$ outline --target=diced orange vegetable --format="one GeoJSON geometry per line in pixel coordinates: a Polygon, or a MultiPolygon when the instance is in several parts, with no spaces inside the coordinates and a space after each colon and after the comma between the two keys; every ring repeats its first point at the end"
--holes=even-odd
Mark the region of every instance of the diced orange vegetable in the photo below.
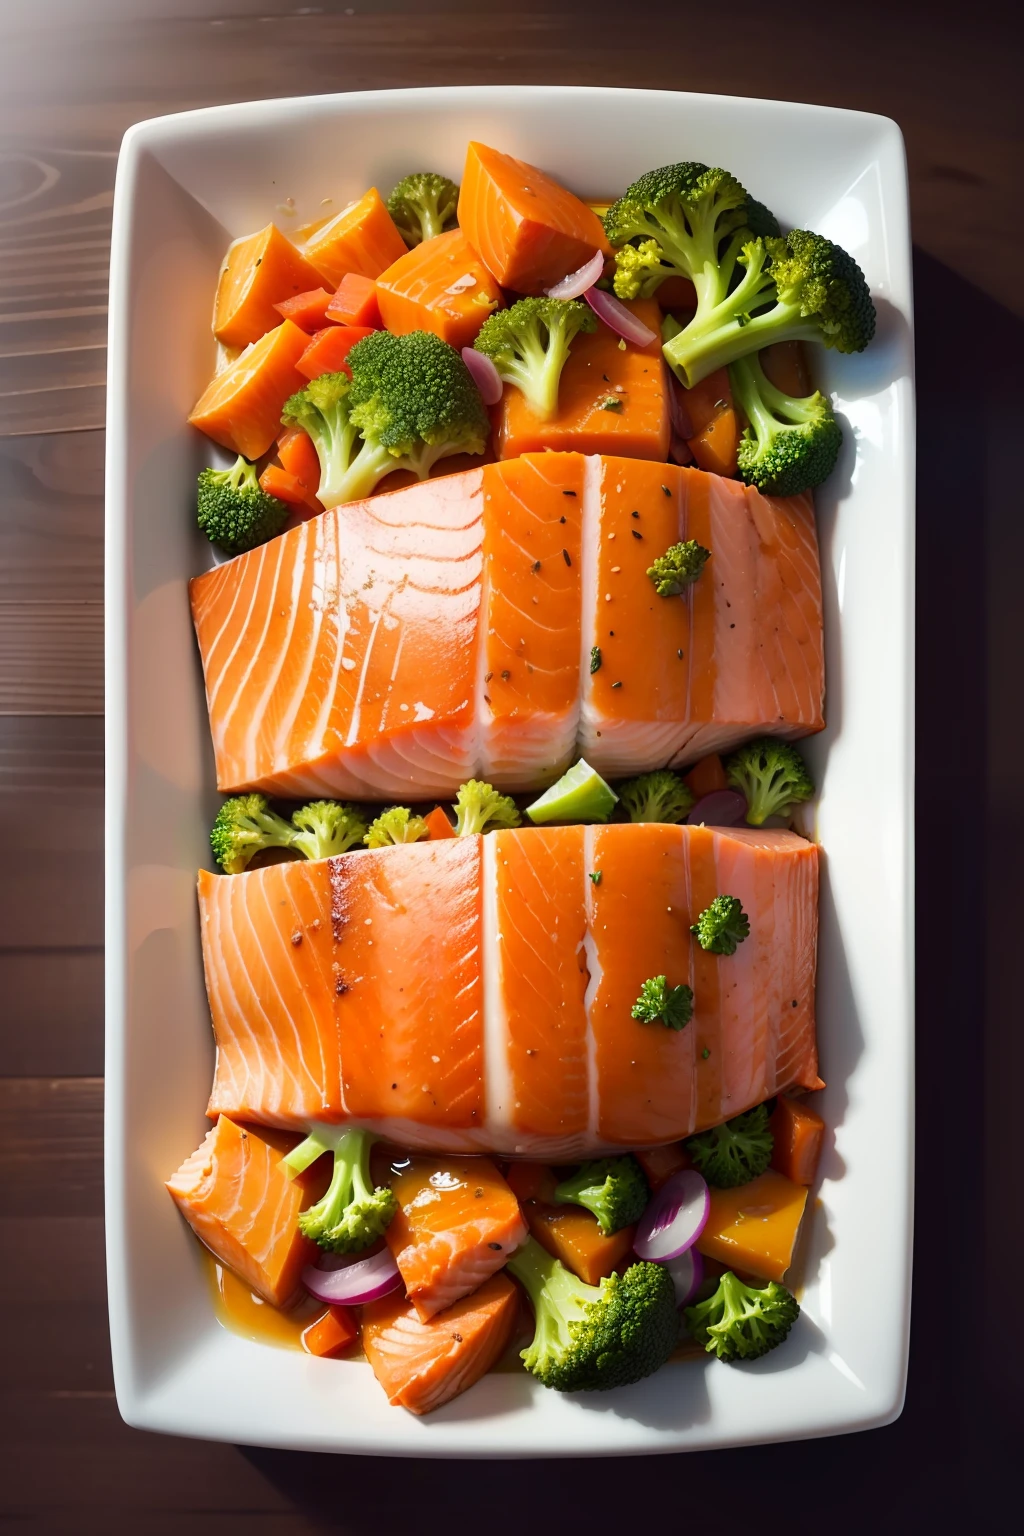
{"type": "Polygon", "coordinates": [[[692,1161],[680,1142],[665,1146],[643,1150],[637,1150],[634,1154],[642,1167],[652,1191],[656,1191],[675,1173],[692,1167],[692,1161]]]}
{"type": "Polygon", "coordinates": [[[430,839],[452,838],[457,835],[454,827],[446,811],[440,806],[436,806],[425,818],[430,839]]]}
{"type": "Polygon", "coordinates": [[[507,1181],[520,1203],[531,1201],[553,1203],[558,1180],[552,1170],[543,1164],[532,1162],[512,1162],[506,1175],[507,1181]]]}
{"type": "Polygon", "coordinates": [[[733,478],[737,468],[737,454],[741,428],[738,414],[734,405],[727,369],[723,368],[714,372],[692,389],[681,391],[681,399],[695,434],[686,440],[698,466],[706,471],[733,478]]]}
{"type": "Polygon", "coordinates": [[[520,1313],[519,1292],[506,1274],[493,1274],[481,1287],[428,1321],[423,1321],[399,1290],[362,1308],[362,1342],[369,1362],[390,1403],[423,1415],[470,1388],[498,1361],[510,1341],[520,1313]]]}
{"type": "Polygon", "coordinates": [[[728,788],[728,783],[720,755],[714,752],[699,760],[683,777],[696,799],[713,792],[728,788]]]}
{"type": "Polygon", "coordinates": [[[308,381],[325,373],[341,371],[351,373],[346,360],[349,350],[360,340],[372,333],[372,328],[329,325],[316,333],[298,360],[296,366],[308,381]]]}
{"type": "Polygon", "coordinates": [[[296,510],[313,515],[323,511],[323,507],[316,498],[296,476],[280,466],[273,464],[267,464],[259,476],[260,487],[266,494],[280,499],[296,510]]]}
{"type": "Polygon", "coordinates": [[[277,440],[277,453],[283,467],[300,481],[308,491],[315,493],[321,477],[320,461],[312,441],[305,431],[296,427],[285,428],[277,440]]]}
{"type": "Polygon", "coordinates": [[[477,142],[469,142],[457,214],[461,229],[497,282],[518,293],[539,294],[585,264],[599,249],[607,256],[612,254],[600,219],[589,206],[538,168],[477,142]]]}
{"type": "Polygon", "coordinates": [[[770,1168],[757,1178],[737,1188],[710,1190],[710,1216],[696,1245],[700,1252],[738,1270],[781,1282],[790,1264],[807,1198],[807,1189],[770,1168]]]}
{"type": "Polygon", "coordinates": [[[774,1140],[771,1166],[797,1184],[810,1185],[814,1182],[824,1134],[825,1122],[818,1114],[798,1099],[780,1095],[769,1123],[774,1140]]]}
{"type": "Polygon", "coordinates": [[[310,1184],[305,1175],[293,1181],[281,1167],[283,1152],[252,1127],[242,1126],[222,1114],[199,1147],[167,1182],[167,1188],[194,1232],[221,1262],[241,1277],[249,1287],[275,1306],[287,1306],[297,1295],[303,1268],[314,1260],[317,1249],[298,1229],[297,1217],[310,1198],[310,1184]]]}
{"type": "Polygon", "coordinates": [[[327,311],[327,318],[335,323],[352,326],[363,326],[371,328],[381,328],[383,323],[378,303],[376,280],[355,272],[345,274],[340,283],[327,311]]]}
{"type": "Polygon", "coordinates": [[[190,423],[223,446],[253,461],[266,453],[278,434],[283,406],[288,397],[304,386],[306,380],[297,370],[297,364],[309,341],[308,335],[292,322],[286,320],[262,337],[212,380],[189,416],[190,423]]]}
{"type": "Polygon", "coordinates": [[[328,283],[337,288],[347,273],[354,272],[374,279],[403,254],[406,246],[377,189],[372,187],[362,198],[350,204],[317,231],[302,250],[305,258],[328,283]]]}
{"type": "Polygon", "coordinates": [[[477,1287],[487,1275],[501,1268],[527,1235],[516,1197],[490,1158],[419,1155],[394,1165],[390,1183],[400,1206],[385,1235],[402,1276],[409,1297],[421,1318],[428,1319],[477,1287]]]}
{"type": "Polygon", "coordinates": [[[758,354],[761,365],[767,377],[777,388],[797,397],[804,396],[811,392],[812,387],[803,344],[797,340],[773,344],[758,354]]]}
{"type": "Polygon", "coordinates": [[[326,1358],[336,1358],[349,1350],[358,1338],[359,1330],[350,1311],[344,1306],[330,1304],[324,1314],[303,1331],[301,1338],[302,1346],[309,1354],[326,1358]]]}
{"type": "Polygon", "coordinates": [[[577,1206],[554,1207],[528,1203],[524,1209],[531,1233],[543,1247],[587,1283],[594,1284],[617,1269],[632,1249],[635,1225],[608,1236],[601,1233],[595,1216],[589,1211],[577,1206]]]}
{"type": "Polygon", "coordinates": [[[318,287],[274,305],[279,315],[294,322],[310,335],[328,323],[328,309],[334,296],[322,287],[318,287]]]}
{"type": "Polygon", "coordinates": [[[399,335],[418,330],[430,331],[458,349],[472,344],[485,320],[503,302],[500,289],[459,228],[428,239],[404,254],[379,277],[376,287],[380,314],[387,329],[399,335]]]}
{"type": "Polygon", "coordinates": [[[601,321],[593,334],[578,334],[572,342],[570,355],[561,375],[557,412],[549,421],[538,420],[521,391],[507,384],[497,411],[496,440],[501,460],[546,450],[666,460],[669,446],[670,424],[667,386],[658,331],[660,313],[654,300],[636,300],[626,306],[655,333],[655,339],[645,347],[619,346],[619,338],[601,321]],[[606,408],[609,401],[621,402],[619,407],[606,408]]]}
{"type": "Polygon", "coordinates": [[[279,323],[278,304],[317,285],[318,275],[301,254],[274,225],[270,224],[256,234],[234,243],[229,250],[218,282],[214,315],[214,335],[225,345],[244,346],[259,339],[279,323]]]}

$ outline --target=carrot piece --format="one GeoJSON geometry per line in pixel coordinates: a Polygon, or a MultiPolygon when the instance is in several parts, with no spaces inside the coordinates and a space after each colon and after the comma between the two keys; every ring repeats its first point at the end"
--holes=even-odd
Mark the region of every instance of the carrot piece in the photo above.
{"type": "Polygon", "coordinates": [[[378,303],[376,281],[360,273],[345,273],[326,312],[327,319],[339,324],[375,328],[381,328],[383,324],[378,303]]]}
{"type": "Polygon", "coordinates": [[[304,257],[328,283],[337,288],[347,273],[354,272],[374,279],[404,253],[406,246],[377,189],[371,187],[363,197],[348,205],[316,232],[303,248],[304,257]]]}
{"type": "Polygon", "coordinates": [[[634,1154],[642,1167],[652,1191],[656,1191],[671,1177],[678,1172],[692,1167],[692,1161],[679,1142],[665,1146],[642,1150],[637,1150],[634,1154]]]}
{"type": "Polygon", "coordinates": [[[283,468],[298,479],[308,492],[315,494],[321,475],[320,461],[309,434],[299,428],[291,427],[282,432],[277,440],[277,453],[283,468]]]}
{"type": "Polygon", "coordinates": [[[222,1114],[199,1147],[166,1183],[169,1192],[195,1233],[222,1263],[241,1277],[248,1286],[276,1307],[286,1306],[297,1296],[302,1269],[316,1258],[316,1245],[299,1233],[297,1216],[310,1197],[310,1184],[305,1175],[293,1181],[281,1167],[283,1151],[251,1126],[242,1127],[222,1114]]]}
{"type": "Polygon", "coordinates": [[[456,836],[455,828],[443,807],[437,806],[425,817],[429,838],[434,839],[452,838],[456,836]]]}
{"type": "Polygon", "coordinates": [[[528,1203],[524,1209],[531,1233],[544,1248],[587,1283],[594,1284],[615,1271],[632,1249],[635,1225],[608,1236],[601,1233],[596,1218],[590,1211],[575,1206],[555,1207],[528,1203]]]}
{"type": "Polygon", "coordinates": [[[297,368],[309,381],[325,373],[340,371],[351,374],[346,360],[349,350],[360,340],[373,332],[371,328],[328,325],[316,333],[296,363],[297,368]]]}
{"type": "Polygon", "coordinates": [[[358,1338],[359,1330],[348,1308],[338,1305],[329,1305],[324,1314],[304,1330],[301,1336],[302,1347],[309,1354],[325,1358],[337,1358],[348,1350],[358,1338]]]}
{"type": "Polygon", "coordinates": [[[323,511],[323,507],[316,498],[296,476],[278,465],[267,464],[259,476],[260,487],[267,494],[278,498],[296,510],[300,509],[312,515],[323,511]]]}
{"type": "Polygon", "coordinates": [[[683,777],[696,800],[712,792],[728,788],[728,782],[720,755],[716,753],[712,753],[696,762],[683,777]]]}
{"type": "Polygon", "coordinates": [[[740,433],[739,417],[734,405],[727,369],[723,368],[711,374],[692,389],[681,390],[680,397],[693,431],[687,442],[698,466],[706,471],[728,477],[735,477],[740,433]]]}
{"type": "Polygon", "coordinates": [[[460,194],[457,219],[468,241],[501,286],[526,294],[539,294],[586,263],[598,249],[609,257],[611,250],[600,219],[589,206],[538,168],[477,142],[469,142],[460,194]]]}
{"type": "Polygon", "coordinates": [[[601,321],[593,334],[577,334],[561,376],[556,414],[546,422],[537,418],[519,389],[506,384],[497,412],[496,439],[501,460],[546,450],[611,455],[665,461],[668,453],[670,430],[669,400],[658,332],[660,310],[654,300],[636,300],[625,306],[655,333],[655,339],[645,347],[619,346],[619,338],[601,321]]]}
{"type": "Polygon", "coordinates": [[[225,345],[244,346],[257,340],[280,322],[276,304],[317,285],[318,274],[275,225],[271,224],[255,234],[236,242],[230,247],[218,282],[214,313],[214,335],[225,345]]]}
{"type": "Polygon", "coordinates": [[[332,302],[334,296],[321,286],[278,303],[274,307],[282,317],[293,321],[310,335],[328,323],[328,308],[332,302]]]}
{"type": "Polygon", "coordinates": [[[799,1100],[781,1094],[768,1124],[774,1138],[771,1166],[797,1184],[810,1185],[814,1182],[825,1128],[824,1119],[799,1100]]]}
{"type": "Polygon", "coordinates": [[[493,1274],[476,1292],[459,1300],[441,1314],[424,1322],[399,1290],[364,1307],[362,1315],[362,1339],[367,1358],[390,1403],[421,1415],[431,1411],[473,1386],[500,1358],[510,1341],[519,1316],[519,1292],[505,1273],[493,1274]]]}
{"type": "Polygon", "coordinates": [[[253,461],[266,453],[279,431],[282,408],[289,396],[303,387],[306,380],[297,370],[297,364],[309,341],[308,335],[292,322],[286,319],[215,376],[189,415],[189,422],[221,445],[253,461]]]}
{"type": "Polygon", "coordinates": [[[789,1267],[807,1199],[807,1189],[771,1168],[757,1178],[734,1189],[711,1189],[709,1218],[696,1245],[700,1252],[729,1266],[764,1278],[781,1281],[789,1267]]]}
{"type": "Polygon", "coordinates": [[[533,1162],[512,1162],[506,1175],[507,1181],[520,1203],[531,1201],[541,1201],[549,1204],[553,1203],[557,1180],[551,1169],[542,1164],[533,1162]]]}
{"type": "Polygon", "coordinates": [[[803,344],[798,341],[788,341],[774,344],[764,349],[759,355],[761,365],[767,377],[777,388],[797,397],[809,395],[812,388],[803,344]]]}
{"type": "Polygon", "coordinates": [[[377,299],[383,323],[392,333],[403,334],[418,330],[431,331],[458,349],[471,344],[490,313],[503,303],[500,289],[459,228],[422,242],[393,263],[376,281],[377,299]]]}

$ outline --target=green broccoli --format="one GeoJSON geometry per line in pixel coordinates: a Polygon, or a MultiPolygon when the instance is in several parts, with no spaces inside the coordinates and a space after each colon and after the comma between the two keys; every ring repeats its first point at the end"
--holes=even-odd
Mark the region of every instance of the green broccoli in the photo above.
{"type": "Polygon", "coordinates": [[[440,458],[457,453],[483,453],[491,427],[478,391],[458,352],[438,337],[422,331],[397,336],[380,329],[357,343],[347,355],[352,378],[341,372],[322,375],[285,402],[283,423],[300,426],[310,434],[320,459],[321,480],[317,495],[327,508],[369,496],[383,477],[397,469],[411,470],[422,480],[440,458]]]}
{"type": "Polygon", "coordinates": [[[759,1358],[784,1341],[801,1311],[796,1299],[786,1288],[771,1281],[762,1288],[745,1284],[730,1270],[721,1276],[718,1288],[710,1298],[684,1309],[685,1322],[693,1338],[720,1359],[729,1362],[759,1358]]]}
{"type": "Polygon", "coordinates": [[[295,844],[296,827],[271,810],[267,798],[257,792],[228,798],[221,806],[211,829],[210,842],[215,860],[229,874],[242,873],[256,853],[271,847],[290,848],[295,844]]]}
{"type": "Polygon", "coordinates": [[[371,823],[363,839],[368,848],[378,848],[403,843],[411,843],[429,836],[429,829],[423,817],[413,815],[407,807],[396,806],[386,810],[371,823]]]}
{"type": "Polygon", "coordinates": [[[265,493],[259,485],[255,466],[240,455],[229,470],[204,469],[198,477],[197,498],[197,522],[201,531],[228,554],[236,555],[254,548],[278,534],[287,520],[290,510],[286,503],[265,493]]]}
{"type": "Polygon", "coordinates": [[[787,340],[814,340],[845,353],[864,350],[875,332],[875,309],[861,268],[841,247],[812,232],[797,230],[784,237],[747,238],[736,255],[744,273],[737,284],[710,304],[702,302],[698,289],[698,308],[691,322],[664,346],[664,355],[683,384],[690,388],[714,371],[768,345],[787,340]]]}
{"type": "Polygon", "coordinates": [[[664,251],[656,239],[642,240],[638,245],[626,244],[617,251],[613,285],[614,292],[619,298],[627,300],[652,297],[665,279],[676,274],[671,266],[664,261],[664,251]]]}
{"type": "Polygon", "coordinates": [[[454,805],[456,816],[456,835],[461,836],[484,832],[501,828],[513,828],[520,825],[521,817],[513,799],[509,796],[499,794],[491,785],[472,778],[460,787],[454,805]]]}
{"type": "Polygon", "coordinates": [[[762,738],[746,744],[727,757],[723,764],[729,784],[744,794],[748,803],[746,822],[759,827],[770,816],[787,814],[794,805],[807,801],[814,795],[815,788],[801,754],[788,743],[772,738],[762,738]]]}
{"type": "Polygon", "coordinates": [[[682,594],[687,586],[699,579],[711,552],[692,539],[675,544],[655,559],[647,574],[652,581],[659,596],[668,597],[682,594]]]}
{"type": "Polygon", "coordinates": [[[678,1031],[683,1029],[692,1018],[694,995],[692,990],[686,983],[668,987],[665,974],[644,980],[638,998],[631,1008],[631,1017],[643,1023],[661,1022],[666,1028],[678,1031]]]}
{"type": "Polygon", "coordinates": [[[764,1172],[770,1163],[774,1141],[769,1127],[768,1105],[762,1104],[720,1125],[686,1139],[685,1147],[692,1160],[709,1185],[716,1188],[732,1188],[749,1182],[764,1172]]]}
{"type": "Polygon", "coordinates": [[[398,182],[388,198],[387,207],[404,240],[412,247],[443,232],[455,223],[460,188],[448,178],[437,173],[422,172],[408,175],[398,182]]]}
{"type": "Polygon", "coordinates": [[[654,1373],[666,1362],[678,1340],[679,1326],[672,1280],[665,1266],[641,1261],[593,1286],[584,1283],[545,1250],[531,1237],[510,1259],[507,1270],[525,1286],[535,1313],[535,1332],[531,1345],[520,1353],[527,1369],[546,1386],[558,1391],[605,1390],[634,1383],[654,1373]]]}
{"type": "Polygon", "coordinates": [[[554,1193],[554,1202],[576,1204],[592,1212],[602,1233],[610,1235],[638,1221],[648,1202],[650,1192],[646,1177],[637,1159],[631,1153],[617,1157],[608,1157],[584,1163],[574,1175],[558,1184],[554,1193]]]}
{"type": "Polygon", "coordinates": [[[748,195],[745,210],[745,224],[754,237],[781,237],[781,230],[775,215],[760,201],[748,195]]]}
{"type": "Polygon", "coordinates": [[[370,1177],[370,1149],[376,1137],[364,1130],[318,1126],[281,1161],[289,1176],[300,1174],[324,1153],[331,1152],[334,1158],[332,1178],[326,1195],[299,1214],[298,1225],[303,1234],[328,1251],[339,1253],[354,1253],[365,1249],[384,1233],[399,1208],[397,1200],[390,1187],[373,1186],[370,1177]]]}
{"type": "Polygon", "coordinates": [[[738,946],[750,933],[750,923],[739,899],[730,895],[720,894],[700,913],[697,921],[690,928],[704,950],[718,955],[729,956],[734,954],[738,946]]]}
{"type": "Polygon", "coordinates": [[[547,421],[557,410],[560,376],[569,357],[571,343],[578,333],[596,331],[596,319],[590,307],[583,301],[533,297],[519,300],[509,308],[491,315],[484,323],[474,343],[475,348],[493,361],[502,380],[513,385],[521,391],[537,418],[547,421]]]}
{"type": "Polygon", "coordinates": [[[694,796],[682,777],[668,769],[643,774],[619,786],[617,794],[633,823],[659,822],[666,823],[681,823],[694,803],[694,796]]]}
{"type": "Polygon", "coordinates": [[[292,824],[296,829],[292,845],[300,850],[309,859],[319,859],[341,854],[362,841],[367,829],[366,821],[356,807],[335,801],[320,800],[308,803],[293,813],[292,824]]]}
{"type": "Polygon", "coordinates": [[[807,397],[794,397],[777,388],[766,376],[756,353],[733,361],[729,369],[732,392],[748,421],[738,448],[738,474],[743,481],[770,495],[793,496],[823,483],[834,468],[842,442],[842,433],[829,400],[818,391],[807,397]]]}

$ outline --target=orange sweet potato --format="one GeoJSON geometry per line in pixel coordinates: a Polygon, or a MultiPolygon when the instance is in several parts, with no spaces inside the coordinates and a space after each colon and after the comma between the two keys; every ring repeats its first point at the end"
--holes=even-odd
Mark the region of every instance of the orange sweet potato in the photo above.
{"type": "Polygon", "coordinates": [[[347,206],[337,215],[317,230],[303,248],[305,258],[321,277],[333,287],[337,287],[347,273],[354,272],[374,279],[403,254],[406,246],[377,189],[372,187],[363,197],[347,206]]]}
{"type": "Polygon", "coordinates": [[[307,334],[287,319],[267,333],[214,377],[188,417],[191,424],[225,447],[253,461],[266,453],[278,434],[283,405],[290,395],[303,387],[306,380],[297,370],[297,363],[310,340],[307,334]]]}
{"type": "Polygon", "coordinates": [[[728,783],[720,755],[714,752],[699,760],[683,777],[696,799],[713,792],[728,788],[728,783]]]}
{"type": "Polygon", "coordinates": [[[432,332],[458,349],[472,344],[485,320],[503,302],[499,286],[458,228],[426,240],[404,254],[379,276],[376,286],[377,301],[384,326],[398,335],[420,330],[432,332]]]}
{"type": "Polygon", "coordinates": [[[348,1308],[338,1305],[329,1305],[324,1314],[304,1330],[301,1337],[303,1349],[310,1354],[325,1358],[336,1358],[348,1351],[359,1337],[359,1330],[348,1308]]]}
{"type": "Polygon", "coordinates": [[[609,1236],[601,1233],[595,1216],[589,1211],[577,1206],[549,1206],[538,1203],[527,1203],[524,1210],[531,1233],[543,1247],[587,1283],[595,1284],[618,1269],[632,1249],[635,1227],[631,1226],[609,1236]]]}
{"type": "Polygon", "coordinates": [[[825,1127],[824,1119],[800,1100],[780,1095],[769,1123],[774,1139],[771,1166],[798,1185],[811,1185],[815,1180],[825,1127]]]}
{"type": "Polygon", "coordinates": [[[241,347],[255,341],[279,324],[280,317],[276,305],[318,285],[318,274],[295,247],[272,223],[256,234],[235,242],[229,249],[219,279],[214,310],[214,334],[224,345],[241,347]]]}

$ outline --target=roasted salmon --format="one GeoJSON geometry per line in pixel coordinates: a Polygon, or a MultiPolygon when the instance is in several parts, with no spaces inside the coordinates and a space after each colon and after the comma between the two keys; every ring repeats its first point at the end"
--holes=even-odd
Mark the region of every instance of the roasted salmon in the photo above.
{"type": "Polygon", "coordinates": [[[635,459],[544,453],[468,470],[327,512],[193,580],[191,594],[221,791],[255,788],[277,795],[404,799],[451,792],[473,774],[511,791],[544,787],[580,752],[605,776],[688,762],[757,732],[797,738],[823,726],[822,590],[811,498],[780,500],[701,471],[635,459]],[[693,538],[712,551],[704,573],[684,597],[659,598],[646,570],[671,544],[693,538]]]}
{"type": "Polygon", "coordinates": [[[530,828],[352,853],[313,863],[287,863],[232,876],[199,875],[204,960],[218,1054],[209,1111],[287,1128],[351,1120],[407,1147],[456,1153],[485,1152],[566,1161],[605,1149],[665,1144],[728,1118],[790,1086],[819,1087],[814,1030],[817,848],[791,832],[647,824],[530,828]],[[703,952],[688,931],[699,913],[720,892],[740,898],[752,931],[731,958],[703,952]],[[694,989],[694,1018],[680,1031],[630,1017],[643,983],[658,974],[694,989]]]}

